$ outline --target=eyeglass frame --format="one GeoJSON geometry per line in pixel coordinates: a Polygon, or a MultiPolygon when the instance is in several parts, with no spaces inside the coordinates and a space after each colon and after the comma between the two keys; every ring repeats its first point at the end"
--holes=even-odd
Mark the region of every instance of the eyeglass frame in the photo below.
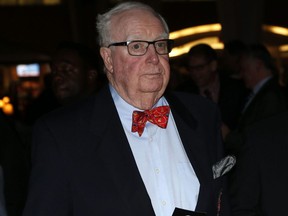
{"type": "Polygon", "coordinates": [[[142,56],[146,54],[148,50],[149,45],[152,44],[153,44],[155,50],[157,54],[161,55],[165,55],[169,54],[172,50],[174,42],[174,40],[168,39],[162,39],[153,41],[137,40],[131,40],[122,42],[118,42],[112,43],[107,46],[107,48],[110,48],[112,46],[126,46],[128,51],[129,55],[134,56],[142,56]],[[144,53],[139,55],[131,54],[131,52],[129,50],[129,44],[133,43],[131,42],[144,42],[148,44],[148,46],[144,49],[146,49],[144,53]],[[162,41],[167,41],[167,54],[166,52],[162,54],[158,52],[157,47],[156,49],[155,43],[160,42],[162,41]]]}

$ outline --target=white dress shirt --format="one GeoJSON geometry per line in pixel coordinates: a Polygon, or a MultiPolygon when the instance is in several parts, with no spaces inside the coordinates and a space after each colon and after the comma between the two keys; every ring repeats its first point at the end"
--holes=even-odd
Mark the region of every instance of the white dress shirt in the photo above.
{"type": "MultiPolygon", "coordinates": [[[[157,216],[171,216],[175,208],[176,207],[194,211],[197,203],[200,185],[197,177],[184,149],[184,148],[171,112],[170,113],[167,128],[163,129],[149,122],[147,122],[141,137],[140,138],[137,132],[133,133],[131,132],[132,122],[132,114],[134,110],[139,110],[126,102],[120,97],[113,87],[110,86],[111,93],[127,137],[140,173],[151,201],[154,211],[157,216]]],[[[168,105],[168,103],[163,96],[154,107],[168,105]]]]}

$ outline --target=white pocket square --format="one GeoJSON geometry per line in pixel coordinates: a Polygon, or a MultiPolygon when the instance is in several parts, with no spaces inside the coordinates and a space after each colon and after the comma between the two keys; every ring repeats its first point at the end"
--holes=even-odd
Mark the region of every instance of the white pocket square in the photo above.
{"type": "Polygon", "coordinates": [[[229,155],[227,156],[216,163],[212,166],[213,174],[214,179],[215,179],[222,176],[226,173],[230,171],[234,166],[236,163],[236,157],[232,155],[229,155]]]}

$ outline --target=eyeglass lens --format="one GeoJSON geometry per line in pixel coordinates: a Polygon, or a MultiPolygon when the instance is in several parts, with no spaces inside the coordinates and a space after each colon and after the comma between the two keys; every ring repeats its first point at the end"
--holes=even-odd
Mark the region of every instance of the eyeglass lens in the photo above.
{"type": "Polygon", "coordinates": [[[144,55],[147,51],[149,45],[152,44],[153,44],[155,49],[157,53],[161,55],[168,54],[171,50],[171,45],[170,41],[166,40],[161,40],[152,42],[142,41],[131,41],[128,45],[128,50],[131,55],[144,55]]]}

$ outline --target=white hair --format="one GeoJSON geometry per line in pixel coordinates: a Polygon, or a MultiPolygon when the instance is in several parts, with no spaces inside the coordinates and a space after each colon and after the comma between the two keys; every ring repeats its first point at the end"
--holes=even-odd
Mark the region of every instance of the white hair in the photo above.
{"type": "Polygon", "coordinates": [[[112,29],[110,25],[111,25],[111,21],[114,16],[125,11],[136,9],[146,10],[147,11],[151,12],[154,16],[160,20],[163,25],[166,34],[169,35],[169,29],[167,24],[163,17],[151,7],[150,6],[140,2],[125,2],[117,5],[113,8],[107,12],[103,14],[99,14],[97,17],[97,21],[96,26],[98,33],[98,42],[100,46],[100,47],[107,46],[108,46],[108,44],[112,42],[111,35],[111,31],[112,29]]]}

